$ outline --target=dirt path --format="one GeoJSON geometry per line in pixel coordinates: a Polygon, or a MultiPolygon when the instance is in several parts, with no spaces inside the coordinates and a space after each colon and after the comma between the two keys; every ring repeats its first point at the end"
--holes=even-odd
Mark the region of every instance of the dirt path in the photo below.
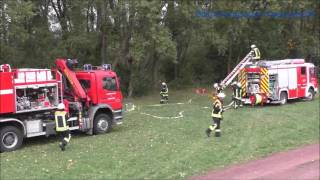
{"type": "Polygon", "coordinates": [[[225,180],[223,179],[230,180],[234,179],[241,180],[253,179],[276,180],[286,180],[290,179],[309,180],[320,180],[319,169],[319,155],[320,151],[319,148],[320,144],[313,145],[309,145],[302,148],[285,152],[277,153],[268,157],[258,160],[250,162],[244,164],[234,165],[225,169],[221,170],[212,171],[205,175],[201,176],[195,176],[190,179],[197,180],[212,180],[216,179],[225,180]]]}

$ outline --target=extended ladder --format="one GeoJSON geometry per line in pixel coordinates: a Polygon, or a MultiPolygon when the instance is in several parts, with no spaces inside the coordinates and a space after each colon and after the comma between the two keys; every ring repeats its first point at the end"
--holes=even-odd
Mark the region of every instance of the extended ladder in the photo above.
{"type": "Polygon", "coordinates": [[[245,67],[248,63],[249,62],[250,62],[252,55],[251,57],[251,53],[248,53],[240,62],[228,75],[220,84],[220,87],[221,85],[223,89],[224,88],[230,84],[233,79],[237,76],[241,69],[245,67]]]}

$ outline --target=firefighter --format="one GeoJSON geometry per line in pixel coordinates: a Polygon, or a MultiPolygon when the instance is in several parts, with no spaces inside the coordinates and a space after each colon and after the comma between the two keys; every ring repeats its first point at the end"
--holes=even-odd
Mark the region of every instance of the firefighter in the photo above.
{"type": "Polygon", "coordinates": [[[252,44],[251,47],[251,51],[250,52],[252,57],[252,61],[254,65],[256,62],[260,60],[260,52],[258,48],[257,49],[256,45],[252,44]]]}
{"type": "Polygon", "coordinates": [[[242,91],[241,84],[238,82],[236,81],[231,84],[233,89],[233,104],[235,109],[239,107],[240,107],[244,106],[242,104],[242,91]]]}
{"type": "Polygon", "coordinates": [[[239,81],[237,84],[237,96],[236,96],[238,100],[238,104],[241,108],[243,106],[242,95],[242,89],[241,84],[239,81]]]}
{"type": "Polygon", "coordinates": [[[218,85],[220,84],[217,83],[216,84],[215,82],[213,86],[216,91],[215,93],[218,94],[222,92],[222,87],[218,85]]]}
{"type": "Polygon", "coordinates": [[[162,82],[160,93],[161,98],[160,101],[161,105],[163,103],[167,103],[168,101],[168,88],[166,83],[164,82],[162,82]]]}
{"type": "Polygon", "coordinates": [[[59,134],[61,138],[61,142],[59,143],[59,147],[60,147],[62,151],[64,151],[66,146],[69,142],[71,138],[71,136],[68,124],[67,123],[68,115],[66,111],[65,110],[65,105],[62,103],[61,102],[58,106],[58,110],[55,113],[55,118],[56,130],[57,134],[59,134]]]}
{"type": "Polygon", "coordinates": [[[213,109],[211,114],[213,121],[213,125],[210,125],[208,129],[205,131],[208,137],[210,137],[211,132],[214,131],[215,131],[215,137],[220,137],[221,135],[220,123],[223,118],[222,114],[224,110],[223,109],[223,100],[225,96],[225,94],[221,92],[216,96],[214,101],[213,104],[213,109]]]}
{"type": "Polygon", "coordinates": [[[11,68],[9,64],[2,64],[4,65],[0,65],[0,72],[11,72],[11,68]]]}

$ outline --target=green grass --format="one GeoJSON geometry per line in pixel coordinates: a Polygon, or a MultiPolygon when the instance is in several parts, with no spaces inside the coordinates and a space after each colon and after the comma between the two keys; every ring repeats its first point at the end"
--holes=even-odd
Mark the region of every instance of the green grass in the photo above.
{"type": "Polygon", "coordinates": [[[147,106],[158,103],[159,99],[158,94],[151,96],[130,100],[137,106],[137,110],[126,113],[123,125],[115,127],[111,133],[97,136],[88,136],[81,134],[75,134],[65,152],[61,152],[58,146],[58,138],[54,137],[47,138],[43,137],[30,139],[25,142],[23,148],[17,151],[8,153],[2,153],[0,162],[1,168],[0,180],[13,179],[88,179],[184,179],[193,175],[200,174],[212,169],[218,168],[237,163],[259,158],[275,152],[291,149],[300,146],[319,142],[319,97],[310,102],[298,101],[282,106],[272,106],[251,108],[247,107],[237,110],[229,110],[224,113],[224,120],[222,124],[222,138],[206,138],[204,131],[211,124],[210,110],[202,107],[211,107],[208,96],[199,96],[189,91],[176,91],[170,92],[170,103],[182,102],[186,103],[192,97],[192,103],[183,105],[171,104],[157,107],[147,106]],[[159,119],[140,114],[142,112],[159,116],[177,116],[180,111],[184,111],[184,117],[179,119],[159,119]]]}

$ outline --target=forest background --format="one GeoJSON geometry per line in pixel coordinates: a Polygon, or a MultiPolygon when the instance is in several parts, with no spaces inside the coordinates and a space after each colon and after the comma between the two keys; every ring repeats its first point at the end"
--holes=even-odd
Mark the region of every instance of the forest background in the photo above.
{"type": "Polygon", "coordinates": [[[290,58],[303,58],[318,65],[320,61],[319,24],[320,3],[316,0],[297,1],[293,0],[236,0],[232,1],[214,0],[109,0],[0,0],[0,64],[9,63],[14,67],[27,68],[51,68],[54,64],[54,60],[58,57],[78,59],[81,65],[89,63],[96,65],[107,63],[111,64],[120,77],[122,91],[127,96],[140,96],[159,88],[160,82],[165,81],[169,83],[169,87],[179,87],[203,85],[221,81],[232,69],[250,50],[250,44],[256,44],[261,51],[262,59],[275,60],[290,58]]]}

